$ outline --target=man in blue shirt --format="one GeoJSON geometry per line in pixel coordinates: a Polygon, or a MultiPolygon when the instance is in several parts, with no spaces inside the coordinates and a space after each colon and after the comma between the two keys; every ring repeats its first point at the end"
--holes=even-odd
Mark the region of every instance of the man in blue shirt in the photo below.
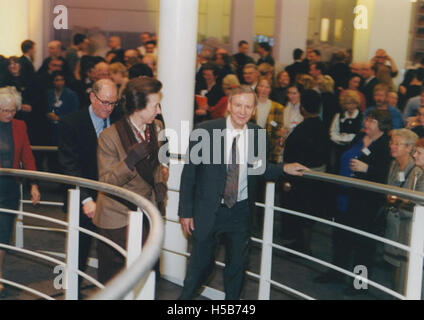
{"type": "Polygon", "coordinates": [[[420,94],[420,95],[410,98],[407,102],[404,112],[403,117],[406,122],[408,118],[416,116],[419,108],[424,105],[424,88],[422,88],[420,94]]]}
{"type": "Polygon", "coordinates": [[[364,115],[364,119],[366,118],[368,113],[374,109],[383,110],[388,110],[392,118],[392,123],[393,129],[399,129],[404,127],[404,123],[402,113],[396,107],[390,106],[387,102],[387,98],[389,91],[389,87],[383,84],[379,84],[375,86],[374,93],[374,100],[376,105],[367,109],[364,115]]]}

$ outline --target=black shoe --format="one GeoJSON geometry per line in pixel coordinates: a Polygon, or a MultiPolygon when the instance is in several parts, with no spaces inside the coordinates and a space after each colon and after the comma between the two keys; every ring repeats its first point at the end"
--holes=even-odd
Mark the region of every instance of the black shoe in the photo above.
{"type": "Polygon", "coordinates": [[[327,272],[322,275],[318,276],[319,277],[314,278],[314,282],[317,283],[325,284],[326,283],[342,283],[343,281],[343,274],[331,271],[329,272],[327,272]]]}

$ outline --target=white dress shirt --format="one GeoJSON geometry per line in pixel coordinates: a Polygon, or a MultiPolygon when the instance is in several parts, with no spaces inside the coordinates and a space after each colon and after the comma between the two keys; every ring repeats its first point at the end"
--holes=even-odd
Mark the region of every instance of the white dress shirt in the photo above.
{"type": "Polygon", "coordinates": [[[247,125],[242,129],[235,129],[231,121],[231,116],[228,116],[226,120],[225,145],[225,159],[227,159],[227,165],[231,163],[232,149],[232,144],[235,137],[239,136],[237,144],[238,150],[239,173],[238,194],[237,201],[239,202],[248,199],[248,164],[247,166],[248,158],[248,134],[247,125]]]}

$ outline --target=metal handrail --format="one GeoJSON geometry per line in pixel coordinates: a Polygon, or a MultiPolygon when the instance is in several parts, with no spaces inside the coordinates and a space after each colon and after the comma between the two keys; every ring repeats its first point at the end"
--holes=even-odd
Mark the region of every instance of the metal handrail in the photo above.
{"type": "Polygon", "coordinates": [[[424,204],[424,193],[403,188],[388,185],[379,183],[372,182],[365,180],[347,177],[331,174],[313,171],[305,171],[303,177],[324,182],[328,182],[346,186],[359,188],[363,190],[371,191],[384,194],[388,194],[397,196],[401,198],[407,199],[414,202],[418,204],[424,204]]]}
{"type": "Polygon", "coordinates": [[[151,202],[135,193],[120,187],[87,179],[43,172],[32,171],[12,169],[4,169],[0,168],[0,175],[11,176],[36,180],[43,180],[47,181],[74,185],[80,187],[92,189],[114,195],[128,201],[145,210],[151,221],[150,231],[148,235],[141,254],[134,262],[130,268],[120,273],[107,285],[105,289],[90,298],[94,300],[101,299],[109,300],[116,299],[121,299],[125,297],[143,278],[153,267],[159,257],[162,245],[164,233],[164,225],[163,220],[157,208],[151,202]]]}

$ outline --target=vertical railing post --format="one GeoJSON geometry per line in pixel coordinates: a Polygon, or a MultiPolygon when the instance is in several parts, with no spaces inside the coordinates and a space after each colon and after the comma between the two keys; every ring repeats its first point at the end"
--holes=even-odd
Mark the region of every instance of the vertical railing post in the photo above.
{"type": "Polygon", "coordinates": [[[263,235],[263,241],[261,259],[260,277],[258,299],[261,300],[270,300],[270,295],[271,283],[270,285],[272,266],[272,251],[273,235],[274,213],[273,209],[275,196],[275,183],[267,183],[266,189],[265,204],[264,216],[263,235]]]}
{"type": "MultiPolygon", "coordinates": [[[[128,269],[140,255],[142,250],[143,222],[143,212],[139,207],[138,210],[134,212],[130,212],[129,221],[128,233],[127,254],[127,261],[126,265],[128,269]]],[[[128,300],[132,299],[139,300],[153,300],[155,292],[155,272],[151,271],[150,274],[141,281],[140,285],[136,286],[132,293],[127,295],[126,299],[128,300]]]]}
{"type": "MultiPolygon", "coordinates": [[[[423,262],[423,257],[415,254],[410,254],[407,278],[406,292],[406,296],[408,300],[420,300],[422,293],[423,262]]],[[[420,205],[416,205],[414,209],[411,231],[411,239],[410,241],[411,251],[423,254],[424,250],[424,207],[420,205]]]]}
{"type": "MultiPolygon", "coordinates": [[[[16,221],[15,230],[15,246],[19,248],[23,248],[24,244],[23,219],[23,215],[19,214],[16,221]]],[[[22,212],[23,210],[23,185],[21,182],[19,186],[20,190],[19,211],[22,212]]]]}
{"type": "Polygon", "coordinates": [[[71,270],[78,270],[79,264],[78,265],[79,255],[79,231],[77,228],[79,227],[80,201],[80,193],[79,189],[68,190],[68,229],[66,249],[67,256],[66,261],[67,266],[65,274],[65,280],[66,300],[78,300],[78,274],[71,270]]]}

